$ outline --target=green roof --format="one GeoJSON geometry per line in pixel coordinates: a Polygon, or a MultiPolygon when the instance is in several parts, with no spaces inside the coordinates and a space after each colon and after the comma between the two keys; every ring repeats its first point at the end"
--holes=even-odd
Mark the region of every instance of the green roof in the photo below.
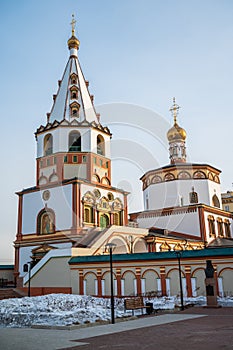
{"type": "Polygon", "coordinates": [[[14,269],[14,265],[0,265],[0,270],[7,270],[12,269],[13,270],[14,269]]]}
{"type": "MultiPolygon", "coordinates": [[[[177,255],[175,251],[168,251],[166,252],[143,253],[125,254],[113,254],[112,259],[113,257],[113,262],[127,261],[146,260],[158,260],[177,259],[177,255]]],[[[229,256],[233,256],[233,248],[211,248],[207,249],[185,251],[181,251],[181,259],[190,258],[204,258],[229,256]]],[[[79,256],[73,257],[69,260],[69,264],[84,263],[104,262],[109,261],[109,255],[97,255],[95,256],[79,256]]]]}

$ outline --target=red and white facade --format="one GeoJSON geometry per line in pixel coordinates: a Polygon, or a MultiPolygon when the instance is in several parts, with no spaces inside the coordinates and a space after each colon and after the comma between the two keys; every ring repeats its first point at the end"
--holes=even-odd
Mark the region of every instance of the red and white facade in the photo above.
{"type": "Polygon", "coordinates": [[[79,64],[78,56],[79,40],[75,37],[73,28],[72,35],[68,42],[70,54],[62,79],[58,84],[58,92],[53,97],[54,102],[50,113],[47,114],[47,123],[39,127],[35,133],[37,145],[36,174],[36,186],[17,192],[19,197],[18,218],[18,227],[15,245],[15,277],[20,281],[25,274],[23,270],[23,265],[31,260],[36,264],[44,254],[53,249],[70,249],[81,241],[90,231],[93,235],[111,225],[127,225],[128,218],[127,209],[127,192],[111,186],[111,157],[110,150],[111,134],[108,128],[101,125],[100,116],[96,113],[93,103],[93,99],[88,90],[88,83],[85,79],[79,64]]]}

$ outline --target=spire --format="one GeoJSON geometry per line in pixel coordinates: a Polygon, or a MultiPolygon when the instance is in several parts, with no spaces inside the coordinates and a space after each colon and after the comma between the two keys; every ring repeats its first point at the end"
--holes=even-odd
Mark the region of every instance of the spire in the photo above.
{"type": "Polygon", "coordinates": [[[99,120],[93,104],[93,99],[90,95],[88,88],[88,85],[84,77],[78,58],[77,53],[79,46],[79,41],[75,35],[75,27],[76,21],[73,14],[72,17],[71,25],[72,31],[72,36],[68,41],[68,45],[70,52],[70,56],[63,75],[62,79],[59,83],[58,93],[54,97],[54,101],[49,118],[49,122],[52,123],[56,120],[56,121],[60,122],[64,120],[71,122],[75,120],[78,122],[86,122],[99,124],[99,120]]]}
{"type": "Polygon", "coordinates": [[[173,104],[170,110],[172,114],[174,120],[174,124],[172,128],[169,129],[167,133],[167,137],[169,142],[169,148],[170,158],[171,164],[177,163],[181,163],[186,162],[186,149],[185,144],[186,136],[186,132],[183,128],[178,125],[177,121],[177,117],[180,106],[176,104],[176,101],[174,96],[173,100],[173,104]]]}
{"type": "Polygon", "coordinates": [[[75,19],[74,14],[72,14],[72,20],[70,24],[71,24],[72,30],[72,35],[70,39],[68,41],[68,47],[71,52],[71,55],[74,54],[72,55],[76,54],[77,56],[77,51],[79,48],[80,43],[76,36],[75,35],[75,26],[77,21],[75,19]]]}

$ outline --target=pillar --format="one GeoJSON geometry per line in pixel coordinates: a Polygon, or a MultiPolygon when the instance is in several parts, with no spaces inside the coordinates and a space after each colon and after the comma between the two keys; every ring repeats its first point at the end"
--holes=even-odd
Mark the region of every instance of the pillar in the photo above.
{"type": "Polygon", "coordinates": [[[79,294],[82,295],[84,294],[84,281],[83,270],[79,270],[79,294]]]}
{"type": "Polygon", "coordinates": [[[102,297],[102,283],[101,285],[102,277],[102,271],[101,269],[97,269],[97,289],[98,297],[102,297]]]}
{"type": "Polygon", "coordinates": [[[117,289],[117,296],[120,297],[122,296],[121,285],[121,269],[116,268],[118,269],[116,269],[116,273],[117,289]]]}
{"type": "Polygon", "coordinates": [[[165,266],[161,266],[160,269],[160,276],[161,282],[162,296],[166,296],[166,286],[165,271],[165,266]]]}
{"type": "Polygon", "coordinates": [[[186,281],[187,291],[187,295],[188,297],[192,297],[192,291],[191,276],[191,267],[189,266],[185,266],[185,273],[186,281]]]}
{"type": "Polygon", "coordinates": [[[137,291],[137,295],[140,295],[141,293],[141,268],[136,268],[136,275],[137,291]]]}

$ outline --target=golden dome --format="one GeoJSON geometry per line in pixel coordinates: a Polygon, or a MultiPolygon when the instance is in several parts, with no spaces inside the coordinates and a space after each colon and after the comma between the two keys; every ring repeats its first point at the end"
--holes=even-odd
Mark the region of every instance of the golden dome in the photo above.
{"type": "Polygon", "coordinates": [[[178,141],[185,141],[186,137],[186,131],[182,128],[175,122],[173,126],[167,133],[167,137],[169,142],[178,141]]]}
{"type": "Polygon", "coordinates": [[[80,42],[73,34],[70,39],[69,39],[67,43],[68,43],[68,45],[69,49],[74,48],[78,50],[79,48],[80,42]]]}

